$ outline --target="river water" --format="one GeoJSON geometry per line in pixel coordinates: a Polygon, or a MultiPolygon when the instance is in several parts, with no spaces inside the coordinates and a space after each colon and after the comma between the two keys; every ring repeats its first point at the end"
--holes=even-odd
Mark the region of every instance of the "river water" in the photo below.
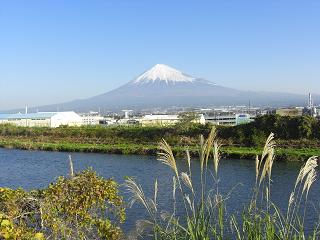
{"type": "MultiPolygon", "coordinates": [[[[153,196],[154,180],[158,180],[159,192],[158,197],[159,209],[170,210],[172,205],[172,171],[166,166],[161,163],[153,156],[122,155],[83,153],[71,153],[74,163],[75,172],[81,170],[91,167],[100,175],[106,178],[113,178],[120,183],[123,183],[126,176],[134,177],[143,188],[147,196],[153,196]]],[[[35,188],[43,188],[55,180],[58,175],[68,175],[69,169],[68,153],[60,152],[30,151],[7,149],[0,149],[0,186],[5,187],[16,188],[21,187],[27,190],[35,188]]],[[[226,194],[233,189],[227,202],[226,211],[230,213],[236,211],[240,212],[243,208],[243,205],[248,202],[251,196],[251,190],[255,180],[255,163],[251,160],[227,159],[222,159],[219,168],[219,191],[226,194]]],[[[272,178],[271,199],[281,208],[285,209],[296,178],[302,163],[293,163],[275,162],[273,167],[272,178]]],[[[317,220],[320,196],[320,181],[317,180],[312,187],[309,196],[310,203],[308,207],[310,210],[306,216],[306,224],[309,229],[317,220]]],[[[123,227],[126,232],[133,230],[137,219],[144,219],[148,216],[142,207],[135,204],[132,208],[128,208],[126,212],[127,216],[127,221],[123,227]]],[[[192,163],[192,172],[195,189],[200,181],[199,168],[199,162],[195,160],[192,163]]],[[[182,171],[187,171],[186,162],[182,159],[178,159],[178,166],[182,171]]],[[[121,186],[121,193],[127,202],[129,195],[121,186]]]]}

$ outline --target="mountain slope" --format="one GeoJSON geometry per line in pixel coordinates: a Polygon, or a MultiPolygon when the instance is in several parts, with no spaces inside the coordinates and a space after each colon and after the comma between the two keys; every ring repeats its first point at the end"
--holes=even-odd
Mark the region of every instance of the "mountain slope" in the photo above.
{"type": "MultiPolygon", "coordinates": [[[[247,105],[249,101],[256,106],[277,106],[300,105],[305,105],[307,96],[286,93],[242,91],[221,86],[209,81],[191,76],[163,64],[157,64],[152,68],[133,80],[122,86],[116,89],[100,95],[90,98],[81,100],[77,100],[61,104],[39,107],[35,108],[41,111],[51,111],[56,110],[58,105],[60,110],[68,110],[83,111],[96,110],[99,108],[106,110],[136,109],[158,107],[182,106],[187,107],[203,107],[227,105],[247,105]]],[[[314,100],[319,101],[319,96],[314,100]]]]}

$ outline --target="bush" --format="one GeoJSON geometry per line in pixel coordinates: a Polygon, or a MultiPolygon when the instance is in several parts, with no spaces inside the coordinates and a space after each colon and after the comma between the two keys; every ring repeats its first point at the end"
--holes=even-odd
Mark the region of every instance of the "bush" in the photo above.
{"type": "Polygon", "coordinates": [[[42,239],[46,238],[61,239],[122,239],[122,233],[120,225],[125,219],[125,211],[122,198],[118,194],[118,186],[116,182],[110,179],[104,179],[98,176],[91,170],[87,170],[69,178],[65,177],[59,177],[58,180],[47,188],[42,190],[27,192],[21,189],[14,190],[3,188],[0,189],[0,219],[1,223],[0,234],[0,238],[9,239],[42,239]]]}

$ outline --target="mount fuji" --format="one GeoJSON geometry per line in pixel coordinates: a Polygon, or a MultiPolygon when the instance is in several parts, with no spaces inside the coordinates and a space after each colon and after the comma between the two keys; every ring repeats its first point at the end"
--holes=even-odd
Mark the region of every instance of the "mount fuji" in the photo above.
{"type": "MultiPolygon", "coordinates": [[[[174,106],[181,107],[204,107],[228,105],[247,105],[250,100],[256,106],[274,106],[305,105],[306,101],[306,96],[297,94],[269,92],[263,92],[245,91],[224,87],[207,80],[191,76],[173,68],[163,64],[156,64],[156,65],[133,80],[118,88],[100,95],[91,98],[71,101],[66,103],[34,108],[40,111],[49,111],[56,110],[58,106],[60,110],[67,110],[84,111],[95,110],[99,108],[109,110],[134,109],[136,110],[145,108],[162,107],[170,107],[174,106]]],[[[320,100],[318,95],[316,100],[320,100]]]]}

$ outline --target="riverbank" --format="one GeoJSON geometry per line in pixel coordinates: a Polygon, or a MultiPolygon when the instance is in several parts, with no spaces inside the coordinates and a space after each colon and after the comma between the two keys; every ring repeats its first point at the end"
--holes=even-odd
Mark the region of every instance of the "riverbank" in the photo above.
{"type": "MultiPolygon", "coordinates": [[[[97,126],[67,127],[52,128],[38,127],[21,127],[10,125],[0,125],[0,147],[33,150],[76,152],[88,152],[122,154],[151,155],[156,155],[158,143],[164,138],[172,147],[176,155],[181,156],[185,154],[185,146],[189,146],[190,153],[195,157],[198,153],[199,136],[202,135],[207,138],[213,126],[209,124],[204,125],[196,124],[183,125],[179,124],[172,126],[111,126],[107,127],[97,126]]],[[[222,156],[226,158],[255,159],[256,154],[260,154],[267,138],[271,131],[275,133],[276,147],[276,159],[284,161],[305,161],[310,157],[315,155],[320,156],[320,140],[318,134],[317,125],[308,126],[308,119],[313,123],[309,118],[288,118],[271,115],[256,118],[256,121],[249,124],[244,124],[232,127],[224,126],[216,126],[217,130],[217,136],[222,144],[221,152],[222,156]],[[280,129],[280,123],[286,123],[287,127],[283,126],[280,129]],[[308,131],[304,133],[301,129],[308,131]],[[291,125],[296,122],[293,128],[291,125]]]]}
{"type": "MultiPolygon", "coordinates": [[[[138,155],[156,155],[157,151],[157,145],[135,144],[110,144],[88,143],[83,143],[61,142],[57,143],[21,140],[0,139],[0,148],[11,148],[25,150],[61,151],[62,152],[84,152],[99,153],[120,154],[129,155],[127,154],[138,155]]],[[[281,161],[305,161],[312,156],[320,156],[320,149],[314,148],[278,148],[276,151],[276,160],[281,161]]],[[[260,147],[244,147],[222,146],[221,149],[221,154],[223,158],[244,159],[255,159],[256,154],[261,154],[262,148],[260,147]]],[[[173,146],[174,153],[178,156],[184,156],[186,150],[186,146],[173,146]]],[[[191,156],[198,156],[198,148],[195,146],[188,146],[191,156]]]]}

